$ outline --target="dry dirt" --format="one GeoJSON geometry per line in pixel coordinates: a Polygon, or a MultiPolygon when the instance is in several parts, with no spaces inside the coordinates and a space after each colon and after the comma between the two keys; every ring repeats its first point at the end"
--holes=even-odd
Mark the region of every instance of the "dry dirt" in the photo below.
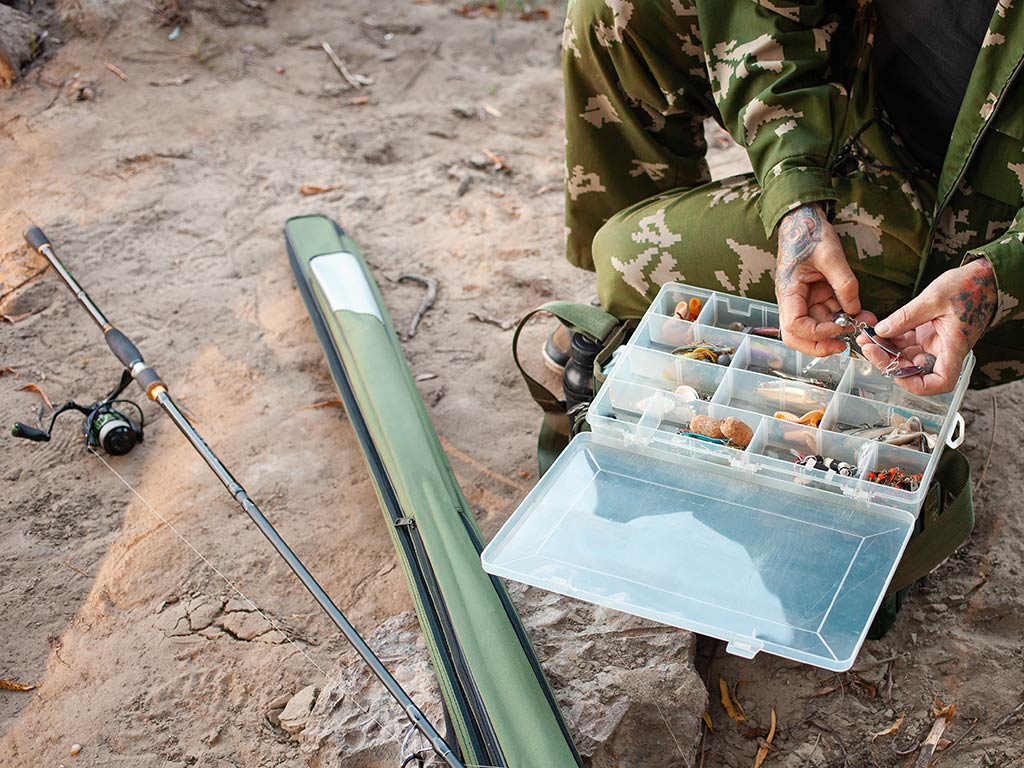
{"type": "MultiPolygon", "coordinates": [[[[202,16],[173,43],[142,9],[105,35],[71,38],[0,101],[0,421],[33,420],[40,397],[23,386],[36,383],[53,401],[96,398],[119,374],[94,327],[51,273],[32,278],[42,265],[19,235],[30,219],[42,224],[86,289],[158,366],[207,438],[359,627],[368,630],[411,606],[356,443],[340,409],[310,407],[336,395],[287,264],[280,227],[288,216],[321,211],[338,219],[368,253],[396,322],[405,324],[422,298],[418,288],[393,282],[405,270],[432,275],[441,282],[439,300],[405,348],[414,374],[437,374],[420,388],[485,535],[492,536],[535,480],[533,454],[537,414],[511,363],[508,330],[468,319],[470,311],[508,322],[548,298],[588,298],[591,276],[571,269],[562,259],[560,21],[457,16],[442,2],[280,0],[269,6],[265,26],[222,27],[202,16]],[[374,80],[360,92],[348,89],[316,43],[328,39],[354,72],[374,80]],[[503,157],[512,174],[492,172],[484,150],[503,157]],[[316,197],[299,194],[302,185],[338,186],[316,197]]],[[[109,462],[141,499],[83,448],[72,416],[49,445],[0,442],[0,618],[0,678],[37,684],[31,692],[0,691],[0,763],[12,766],[302,766],[299,748],[264,718],[272,703],[333,671],[345,645],[166,420],[147,405],[147,440],[136,453],[109,462]],[[291,633],[294,643],[283,641],[224,578],[291,633]]],[[[719,644],[703,643],[713,725],[694,760],[669,755],[629,765],[750,766],[775,707],[778,726],[765,766],[914,766],[937,699],[957,705],[937,766],[1024,766],[1024,596],[1024,526],[1020,514],[1024,387],[1013,385],[967,397],[968,454],[974,467],[978,524],[969,545],[913,594],[890,638],[866,645],[858,672],[837,677],[766,656],[749,661],[724,656],[719,644]],[[719,676],[737,687],[746,722],[729,719],[718,697],[719,676]],[[904,715],[898,732],[871,739],[904,715]]],[[[743,167],[742,154],[721,139],[712,151],[718,176],[743,167]]]]}

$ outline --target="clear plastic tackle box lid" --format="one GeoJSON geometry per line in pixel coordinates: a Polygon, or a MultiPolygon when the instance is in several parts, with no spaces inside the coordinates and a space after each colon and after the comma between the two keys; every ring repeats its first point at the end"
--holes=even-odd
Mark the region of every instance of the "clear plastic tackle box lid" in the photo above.
{"type": "Polygon", "coordinates": [[[869,503],[852,507],[839,495],[833,503],[793,485],[738,483],[728,470],[684,457],[660,458],[648,450],[632,450],[599,435],[585,434],[576,437],[483,552],[482,564],[489,573],[724,640],[730,653],[749,658],[762,651],[836,671],[850,669],[914,526],[913,514],[869,503]]]}

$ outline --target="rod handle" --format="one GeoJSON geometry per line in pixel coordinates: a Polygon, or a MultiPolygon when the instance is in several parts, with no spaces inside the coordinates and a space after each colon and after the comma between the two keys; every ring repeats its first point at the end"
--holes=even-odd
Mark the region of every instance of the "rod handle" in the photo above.
{"type": "Polygon", "coordinates": [[[20,422],[16,422],[11,429],[12,436],[27,439],[38,442],[48,442],[51,436],[43,431],[20,422]]]}
{"type": "Polygon", "coordinates": [[[133,342],[122,332],[118,328],[110,327],[105,331],[104,335],[109,348],[127,370],[131,372],[134,379],[145,391],[148,397],[153,399],[156,388],[167,390],[159,375],[154,369],[145,362],[140,352],[133,342]]]}
{"type": "Polygon", "coordinates": [[[25,230],[24,237],[29,245],[38,252],[44,245],[51,245],[49,238],[45,234],[38,226],[34,225],[25,230]]]}

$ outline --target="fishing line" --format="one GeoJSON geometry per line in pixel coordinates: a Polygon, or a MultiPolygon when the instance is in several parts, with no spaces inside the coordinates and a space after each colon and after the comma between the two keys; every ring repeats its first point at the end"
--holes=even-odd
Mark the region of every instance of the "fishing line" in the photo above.
{"type": "MultiPolygon", "coordinates": [[[[98,459],[125,487],[190,549],[199,557],[201,561],[215,573],[262,618],[292,646],[314,667],[327,679],[331,679],[322,666],[318,663],[274,621],[265,613],[230,579],[221,571],[152,504],[99,453],[90,446],[87,450],[98,459]]],[[[366,708],[359,704],[353,697],[349,696],[350,701],[379,727],[385,737],[397,739],[401,734],[392,735],[384,725],[366,708]]]]}

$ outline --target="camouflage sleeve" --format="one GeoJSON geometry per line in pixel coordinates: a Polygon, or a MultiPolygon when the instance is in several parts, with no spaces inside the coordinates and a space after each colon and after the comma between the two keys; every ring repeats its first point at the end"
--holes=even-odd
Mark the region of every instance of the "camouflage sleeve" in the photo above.
{"type": "Polygon", "coordinates": [[[1010,226],[1001,236],[991,242],[973,249],[966,254],[962,263],[967,263],[978,258],[986,257],[992,266],[997,285],[997,304],[990,328],[1007,321],[1024,319],[1024,238],[1024,209],[1020,209],[1010,226]]]}
{"type": "Polygon", "coordinates": [[[760,213],[767,235],[772,236],[782,215],[801,204],[815,201],[830,202],[836,199],[828,166],[834,132],[833,121],[845,92],[836,84],[827,81],[832,36],[838,25],[837,16],[829,13],[824,0],[801,2],[797,0],[697,0],[701,30],[714,97],[728,130],[746,150],[762,190],[760,213]]]}

